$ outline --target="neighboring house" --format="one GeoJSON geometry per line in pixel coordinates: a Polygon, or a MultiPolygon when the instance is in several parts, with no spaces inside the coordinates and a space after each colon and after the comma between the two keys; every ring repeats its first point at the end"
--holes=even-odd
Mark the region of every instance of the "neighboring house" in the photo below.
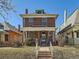
{"type": "Polygon", "coordinates": [[[56,14],[47,14],[43,11],[45,10],[36,10],[35,13],[29,14],[28,15],[28,10],[26,10],[26,14],[21,14],[21,15],[23,19],[23,29],[24,41],[29,39],[30,38],[34,40],[32,41],[36,41],[37,40],[38,41],[40,45],[47,45],[49,42],[50,40],[53,44],[53,41],[55,41],[55,30],[56,32],[55,27],[55,20],[56,20],[58,15],[56,14]]]}
{"type": "Polygon", "coordinates": [[[12,46],[16,44],[17,42],[22,43],[22,34],[19,30],[18,32],[18,29],[17,29],[13,26],[8,23],[9,22],[5,22],[1,24],[0,22],[0,46],[12,46]]]}
{"type": "Polygon", "coordinates": [[[3,35],[4,31],[4,27],[0,22],[0,43],[4,37],[3,35]]]}
{"type": "Polygon", "coordinates": [[[60,26],[60,30],[58,34],[60,38],[60,42],[64,42],[62,43],[66,42],[64,43],[74,45],[79,44],[79,9],[76,9],[68,18],[67,15],[67,11],[65,9],[64,16],[64,23],[60,26]]]}

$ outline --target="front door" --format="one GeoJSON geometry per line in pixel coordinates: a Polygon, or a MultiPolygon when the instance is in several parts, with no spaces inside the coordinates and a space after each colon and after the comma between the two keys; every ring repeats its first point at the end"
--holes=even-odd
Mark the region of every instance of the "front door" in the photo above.
{"type": "Polygon", "coordinates": [[[40,43],[41,46],[46,46],[46,33],[45,32],[41,32],[41,36],[40,43]]]}

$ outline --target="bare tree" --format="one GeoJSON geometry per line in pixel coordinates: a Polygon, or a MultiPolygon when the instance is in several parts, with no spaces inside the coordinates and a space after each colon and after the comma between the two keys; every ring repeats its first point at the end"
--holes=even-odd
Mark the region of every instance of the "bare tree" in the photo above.
{"type": "Polygon", "coordinates": [[[12,4],[12,0],[0,0],[0,16],[1,16],[5,19],[6,18],[3,13],[3,12],[8,15],[9,10],[10,11],[14,11],[15,12],[13,7],[12,4]]]}

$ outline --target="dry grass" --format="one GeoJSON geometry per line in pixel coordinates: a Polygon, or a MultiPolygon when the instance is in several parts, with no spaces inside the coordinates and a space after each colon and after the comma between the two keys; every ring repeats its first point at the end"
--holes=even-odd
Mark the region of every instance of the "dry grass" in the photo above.
{"type": "Polygon", "coordinates": [[[24,52],[27,53],[33,53],[34,51],[33,52],[34,48],[33,47],[29,47],[19,48],[15,48],[8,47],[4,48],[0,48],[0,54],[16,54],[17,53],[24,54],[24,52]]]}
{"type": "Polygon", "coordinates": [[[67,47],[69,46],[62,47],[54,46],[53,48],[55,59],[79,59],[79,49],[72,47],[67,47]]]}
{"type": "Polygon", "coordinates": [[[34,49],[36,48],[32,47],[29,47],[17,48],[5,47],[7,48],[0,48],[0,59],[35,59],[35,55],[34,52],[35,54],[34,49]]]}

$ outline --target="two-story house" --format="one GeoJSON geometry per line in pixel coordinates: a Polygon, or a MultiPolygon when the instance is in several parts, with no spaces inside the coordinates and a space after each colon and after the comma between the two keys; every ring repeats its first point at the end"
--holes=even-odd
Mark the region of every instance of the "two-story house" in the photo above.
{"type": "Polygon", "coordinates": [[[38,40],[40,46],[41,45],[45,45],[49,44],[49,40],[50,42],[51,40],[52,44],[55,39],[55,20],[56,20],[58,15],[56,14],[48,14],[44,12],[46,11],[42,10],[35,10],[35,12],[31,14],[28,14],[28,10],[26,10],[26,14],[21,14],[21,15],[23,19],[23,28],[24,42],[26,39],[27,41],[29,37],[30,38],[34,40],[34,41],[38,40]]]}

